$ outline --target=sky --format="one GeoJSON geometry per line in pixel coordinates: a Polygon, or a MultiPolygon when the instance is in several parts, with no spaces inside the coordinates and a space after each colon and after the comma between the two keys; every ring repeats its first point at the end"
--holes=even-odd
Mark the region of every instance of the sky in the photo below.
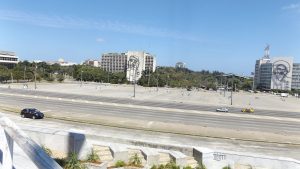
{"type": "Polygon", "coordinates": [[[264,49],[269,43],[271,57],[282,56],[289,56],[294,57],[294,62],[300,62],[300,0],[161,0],[60,0],[0,0],[0,50],[16,52],[20,60],[34,60],[53,61],[62,58],[66,61],[80,63],[87,59],[100,59],[103,53],[112,52],[145,51],[155,55],[159,66],[173,66],[179,61],[185,62],[188,68],[194,70],[215,70],[227,73],[234,73],[242,75],[250,75],[254,70],[255,60],[261,58],[264,54],[264,49]]]}

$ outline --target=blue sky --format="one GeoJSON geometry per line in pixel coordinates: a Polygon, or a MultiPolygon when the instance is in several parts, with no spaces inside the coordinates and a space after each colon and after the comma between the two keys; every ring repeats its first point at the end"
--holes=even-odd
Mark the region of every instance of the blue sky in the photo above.
{"type": "Polygon", "coordinates": [[[292,56],[296,62],[300,62],[300,0],[290,0],[210,0],[105,0],[91,0],[87,1],[81,0],[46,0],[42,1],[36,0],[0,0],[0,50],[15,51],[21,60],[56,60],[60,58],[79,63],[86,59],[99,59],[103,52],[125,52],[129,50],[141,50],[149,52],[157,56],[158,65],[165,66],[173,66],[178,61],[184,61],[191,70],[214,70],[249,75],[254,68],[255,60],[263,56],[264,48],[267,42],[271,46],[270,51],[271,56],[292,56]]]}

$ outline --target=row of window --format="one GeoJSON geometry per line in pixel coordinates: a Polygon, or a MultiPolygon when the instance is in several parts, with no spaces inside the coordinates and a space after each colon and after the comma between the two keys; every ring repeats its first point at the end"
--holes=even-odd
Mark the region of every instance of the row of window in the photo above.
{"type": "Polygon", "coordinates": [[[0,57],[0,60],[11,61],[18,61],[18,58],[4,57],[0,57]]]}

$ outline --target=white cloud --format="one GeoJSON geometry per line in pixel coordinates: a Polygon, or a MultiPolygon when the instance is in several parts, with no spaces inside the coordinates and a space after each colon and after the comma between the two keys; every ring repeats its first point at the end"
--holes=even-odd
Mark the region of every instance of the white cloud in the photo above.
{"type": "Polygon", "coordinates": [[[43,15],[34,13],[16,11],[6,10],[0,10],[0,20],[6,20],[10,21],[21,22],[40,26],[58,28],[65,28],[70,29],[68,28],[74,29],[72,28],[81,29],[88,29],[105,30],[124,33],[128,33],[142,35],[159,37],[176,39],[192,41],[196,41],[200,42],[200,39],[192,35],[181,32],[177,32],[177,31],[160,28],[155,27],[151,27],[143,25],[128,23],[118,21],[106,20],[90,20],[72,17],[54,16],[43,15]]]}
{"type": "Polygon", "coordinates": [[[104,42],[105,40],[101,38],[97,38],[96,41],[100,43],[104,42]]]}
{"type": "Polygon", "coordinates": [[[283,10],[300,10],[300,3],[296,4],[292,4],[282,7],[283,10]]]}

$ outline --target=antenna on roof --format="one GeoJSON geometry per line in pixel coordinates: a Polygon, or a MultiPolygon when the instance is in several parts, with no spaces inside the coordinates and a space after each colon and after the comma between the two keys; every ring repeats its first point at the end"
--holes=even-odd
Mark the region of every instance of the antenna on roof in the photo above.
{"type": "Polygon", "coordinates": [[[270,59],[269,53],[270,47],[270,46],[268,43],[264,50],[265,52],[263,59],[270,59]]]}

